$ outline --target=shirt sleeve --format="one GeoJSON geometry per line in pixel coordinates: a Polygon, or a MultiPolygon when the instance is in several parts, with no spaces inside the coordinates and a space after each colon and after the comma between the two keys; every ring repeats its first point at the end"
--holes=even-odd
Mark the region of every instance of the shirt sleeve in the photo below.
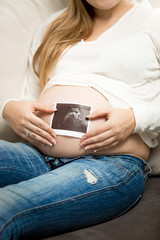
{"type": "Polygon", "coordinates": [[[154,12],[150,20],[149,21],[148,27],[150,32],[150,36],[155,46],[155,48],[157,52],[157,57],[159,61],[160,64],[160,8],[156,8],[155,10],[154,8],[154,12]]]}
{"type": "MultiPolygon", "coordinates": [[[[136,125],[134,131],[136,133],[149,132],[156,133],[160,133],[160,84],[159,87],[159,94],[154,98],[152,103],[148,104],[147,103],[143,106],[137,106],[133,107],[134,115],[135,115],[136,125]]],[[[153,10],[153,13],[151,17],[148,21],[148,30],[150,34],[150,36],[154,44],[155,48],[155,52],[157,59],[159,63],[159,83],[160,81],[160,8],[158,8],[153,10]]]]}
{"type": "Polygon", "coordinates": [[[136,125],[134,131],[134,133],[152,132],[155,132],[160,133],[160,106],[157,105],[153,106],[147,106],[133,107],[134,115],[135,115],[136,125]]]}

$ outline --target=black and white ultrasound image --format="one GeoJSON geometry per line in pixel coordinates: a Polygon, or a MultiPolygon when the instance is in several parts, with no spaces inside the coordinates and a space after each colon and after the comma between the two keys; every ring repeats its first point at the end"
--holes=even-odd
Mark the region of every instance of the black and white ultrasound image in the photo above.
{"type": "Polygon", "coordinates": [[[85,117],[91,113],[91,106],[84,105],[71,103],[57,103],[56,106],[57,111],[54,113],[51,125],[52,128],[56,130],[56,129],[61,130],[67,131],[78,132],[85,134],[86,133],[88,128],[88,124],[89,120],[85,117]]]}

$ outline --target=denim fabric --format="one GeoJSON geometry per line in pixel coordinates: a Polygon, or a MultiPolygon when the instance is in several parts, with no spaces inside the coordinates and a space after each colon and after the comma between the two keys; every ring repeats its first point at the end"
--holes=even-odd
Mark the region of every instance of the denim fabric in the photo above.
{"type": "Polygon", "coordinates": [[[143,193],[145,184],[144,173],[144,168],[145,162],[137,157],[129,155],[120,155],[98,156],[86,155],[72,159],[55,159],[49,156],[45,161],[44,157],[39,151],[27,144],[21,143],[10,143],[0,140],[0,234],[0,240],[32,239],[36,240],[86,227],[107,221],[117,217],[125,212],[129,209],[139,200],[143,193]],[[54,170],[50,168],[46,161],[52,161],[54,170]]]}

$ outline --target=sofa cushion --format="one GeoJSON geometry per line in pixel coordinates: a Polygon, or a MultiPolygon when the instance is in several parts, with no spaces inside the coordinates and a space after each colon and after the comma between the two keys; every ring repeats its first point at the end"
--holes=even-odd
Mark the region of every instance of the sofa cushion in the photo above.
{"type": "MultiPolygon", "coordinates": [[[[152,174],[150,175],[154,176],[158,176],[159,175],[160,177],[160,143],[156,148],[152,149],[150,155],[149,162],[148,162],[150,166],[152,169],[152,174]]],[[[160,133],[158,138],[159,144],[160,142],[160,133]]]]}

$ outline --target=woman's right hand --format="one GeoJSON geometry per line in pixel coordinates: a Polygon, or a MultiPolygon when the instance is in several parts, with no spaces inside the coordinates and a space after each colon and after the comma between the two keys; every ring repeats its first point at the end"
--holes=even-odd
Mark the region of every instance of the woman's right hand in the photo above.
{"type": "Polygon", "coordinates": [[[49,106],[44,105],[38,102],[13,101],[9,101],[5,106],[3,110],[3,116],[8,122],[16,134],[17,134],[29,142],[29,143],[34,144],[53,146],[56,142],[55,137],[56,139],[56,135],[53,129],[45,122],[35,115],[37,111],[46,113],[51,114],[55,111],[54,107],[53,105],[49,106]],[[28,137],[27,133],[30,133],[28,137]]]}

